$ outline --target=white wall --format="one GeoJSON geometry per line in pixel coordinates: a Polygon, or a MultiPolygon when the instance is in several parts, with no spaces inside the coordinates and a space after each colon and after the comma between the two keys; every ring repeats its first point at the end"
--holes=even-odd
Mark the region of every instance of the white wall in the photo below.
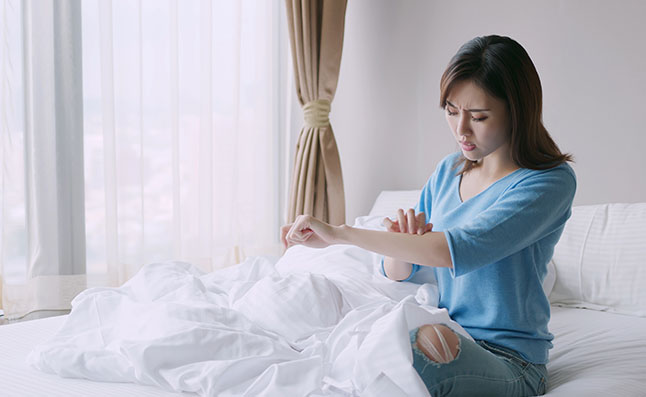
{"type": "Polygon", "coordinates": [[[445,2],[420,0],[401,2],[386,0],[352,0],[348,2],[344,48],[338,88],[330,116],[340,150],[346,196],[346,219],[349,223],[357,216],[367,213],[379,190],[420,189],[439,160],[451,151],[457,150],[439,105],[439,79],[451,57],[463,43],[476,36],[491,34],[507,35],[519,41],[532,57],[542,81],[544,97],[544,123],[561,149],[574,155],[576,162],[572,165],[578,175],[578,189],[574,205],[610,202],[646,202],[646,168],[642,160],[646,147],[646,43],[646,27],[641,23],[646,12],[646,2],[637,0],[619,2],[580,0],[531,2],[527,1],[474,1],[445,2]]]}

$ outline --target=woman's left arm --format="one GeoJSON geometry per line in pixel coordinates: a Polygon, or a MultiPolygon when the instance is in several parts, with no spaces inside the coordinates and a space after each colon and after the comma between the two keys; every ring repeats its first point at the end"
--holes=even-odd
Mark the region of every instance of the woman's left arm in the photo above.
{"type": "Polygon", "coordinates": [[[427,232],[422,235],[371,230],[356,228],[347,225],[335,226],[323,222],[309,215],[299,215],[286,236],[286,240],[292,244],[300,244],[310,247],[323,248],[333,244],[350,244],[380,254],[401,260],[426,266],[441,267],[452,267],[452,262],[447,240],[443,232],[427,232]]]}

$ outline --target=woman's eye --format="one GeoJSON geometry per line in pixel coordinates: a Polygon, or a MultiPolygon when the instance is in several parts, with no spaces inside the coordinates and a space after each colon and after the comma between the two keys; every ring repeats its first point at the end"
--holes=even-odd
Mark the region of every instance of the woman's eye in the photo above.
{"type": "MultiPolygon", "coordinates": [[[[471,119],[475,122],[479,122],[483,121],[487,119],[487,117],[483,117],[479,118],[473,118],[471,119]]],[[[448,115],[451,116],[453,116],[457,114],[457,112],[452,112],[447,108],[446,110],[448,115]]]]}

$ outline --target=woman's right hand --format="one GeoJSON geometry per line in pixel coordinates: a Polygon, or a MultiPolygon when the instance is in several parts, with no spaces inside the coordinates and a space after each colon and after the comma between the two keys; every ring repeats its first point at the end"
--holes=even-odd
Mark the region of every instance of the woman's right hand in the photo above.
{"type": "Polygon", "coordinates": [[[394,221],[387,217],[383,221],[387,231],[422,235],[428,232],[432,231],[433,226],[431,222],[426,225],[424,212],[421,212],[416,215],[414,209],[410,208],[405,215],[403,208],[397,211],[397,220],[394,221]]]}

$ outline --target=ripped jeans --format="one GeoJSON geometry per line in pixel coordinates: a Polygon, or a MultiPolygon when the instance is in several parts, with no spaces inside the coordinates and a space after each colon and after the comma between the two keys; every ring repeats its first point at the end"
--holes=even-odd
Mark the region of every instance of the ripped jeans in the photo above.
{"type": "Polygon", "coordinates": [[[413,352],[413,365],[425,384],[432,397],[449,396],[529,396],[543,395],[546,391],[547,381],[547,371],[545,365],[529,363],[521,358],[515,351],[480,340],[472,341],[458,334],[459,346],[455,359],[446,363],[439,363],[430,359],[416,345],[419,327],[410,331],[410,339],[413,352]]]}

